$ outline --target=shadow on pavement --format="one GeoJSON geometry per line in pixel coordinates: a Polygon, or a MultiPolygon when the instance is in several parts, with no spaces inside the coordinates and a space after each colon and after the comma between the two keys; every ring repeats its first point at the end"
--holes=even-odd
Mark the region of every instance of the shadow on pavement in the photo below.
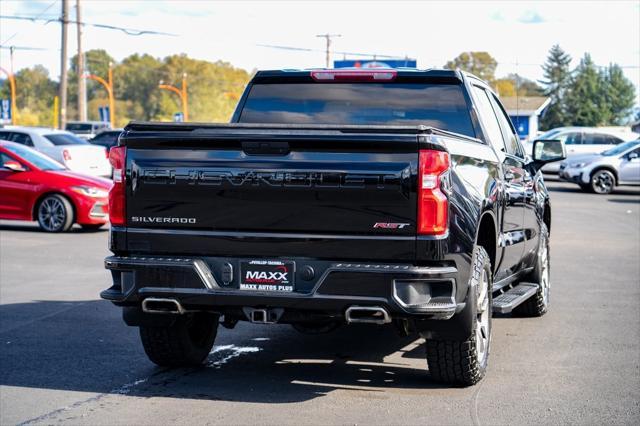
{"type": "Polygon", "coordinates": [[[437,388],[442,386],[429,380],[424,355],[424,345],[414,337],[399,337],[392,327],[345,326],[329,334],[314,336],[302,335],[285,325],[263,326],[242,323],[234,330],[219,329],[218,338],[205,367],[192,369],[166,369],[155,367],[146,357],[139,341],[137,329],[125,326],[120,316],[120,310],[107,302],[95,300],[79,302],[48,301],[0,305],[0,385],[88,392],[254,402],[283,403],[309,400],[333,390],[344,388],[365,392],[380,392],[388,388],[407,389],[437,388]],[[392,361],[384,359],[394,353],[392,361]]]}
{"type": "MultiPolygon", "coordinates": [[[[7,221],[3,220],[0,224],[0,231],[30,232],[47,234],[47,232],[41,229],[36,222],[31,223],[22,221],[14,223],[7,221]]],[[[106,225],[100,228],[96,229],[83,229],[80,225],[74,224],[72,228],[64,233],[76,233],[80,234],[93,233],[99,233],[104,232],[109,230],[109,227],[106,225]]]]}
{"type": "Polygon", "coordinates": [[[618,203],[619,203],[640,204],[640,197],[634,198],[609,198],[608,201],[618,203]]]}

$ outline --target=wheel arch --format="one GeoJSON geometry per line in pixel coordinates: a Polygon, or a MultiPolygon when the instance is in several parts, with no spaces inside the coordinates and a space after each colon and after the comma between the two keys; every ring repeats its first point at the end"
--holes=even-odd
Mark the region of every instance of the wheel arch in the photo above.
{"type": "Polygon", "coordinates": [[[476,244],[484,247],[488,254],[494,271],[497,266],[498,244],[498,233],[497,235],[498,228],[494,214],[490,210],[485,212],[481,215],[476,232],[476,244]]]}
{"type": "Polygon", "coordinates": [[[593,178],[594,174],[598,172],[598,171],[605,170],[609,171],[613,174],[614,178],[614,185],[618,186],[618,176],[617,172],[614,167],[607,165],[600,165],[595,168],[591,171],[589,175],[591,180],[593,178]]]}

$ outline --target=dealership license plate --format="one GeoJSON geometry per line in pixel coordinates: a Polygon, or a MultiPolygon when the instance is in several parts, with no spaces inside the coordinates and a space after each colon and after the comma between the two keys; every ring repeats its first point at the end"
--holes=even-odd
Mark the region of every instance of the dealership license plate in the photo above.
{"type": "Polygon", "coordinates": [[[283,292],[292,292],[294,289],[294,283],[295,263],[276,260],[254,260],[250,261],[242,261],[240,267],[240,290],[266,291],[283,292]]]}

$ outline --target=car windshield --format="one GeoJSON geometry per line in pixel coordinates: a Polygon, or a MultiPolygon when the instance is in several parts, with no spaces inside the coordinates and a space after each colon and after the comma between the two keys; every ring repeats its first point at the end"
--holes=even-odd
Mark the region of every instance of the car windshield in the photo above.
{"type": "Polygon", "coordinates": [[[89,143],[72,134],[60,133],[52,134],[44,135],[44,137],[57,146],[64,145],[88,145],[89,143]]]}
{"type": "Polygon", "coordinates": [[[310,124],[402,125],[426,125],[461,134],[475,137],[468,106],[461,86],[454,84],[416,83],[369,83],[365,84],[353,83],[272,83],[253,85],[243,107],[239,121],[245,123],[310,124]]]}
{"type": "Polygon", "coordinates": [[[89,123],[68,123],[65,127],[66,131],[71,131],[75,133],[91,133],[93,125],[89,123]]]}
{"type": "Polygon", "coordinates": [[[11,145],[7,144],[2,146],[12,153],[20,157],[25,161],[30,163],[42,170],[52,171],[53,170],[67,170],[64,166],[48,157],[30,148],[18,145],[11,145]]]}
{"type": "Polygon", "coordinates": [[[613,156],[621,154],[628,150],[640,145],[640,140],[633,140],[635,141],[631,141],[623,143],[622,143],[611,149],[602,152],[602,155],[607,156],[613,156]]]}

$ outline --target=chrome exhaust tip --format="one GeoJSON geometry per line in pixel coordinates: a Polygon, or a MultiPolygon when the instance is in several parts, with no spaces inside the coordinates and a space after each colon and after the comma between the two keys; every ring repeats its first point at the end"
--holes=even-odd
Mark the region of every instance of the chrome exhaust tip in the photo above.
{"type": "Polygon", "coordinates": [[[160,298],[155,298],[151,297],[149,298],[145,298],[142,302],[142,308],[143,312],[147,313],[160,314],[184,314],[185,310],[182,306],[178,301],[174,299],[160,298]]]}
{"type": "Polygon", "coordinates": [[[384,308],[375,306],[376,307],[368,306],[350,306],[345,312],[345,317],[347,324],[358,323],[381,324],[386,324],[391,322],[391,318],[388,312],[384,308]]]}

